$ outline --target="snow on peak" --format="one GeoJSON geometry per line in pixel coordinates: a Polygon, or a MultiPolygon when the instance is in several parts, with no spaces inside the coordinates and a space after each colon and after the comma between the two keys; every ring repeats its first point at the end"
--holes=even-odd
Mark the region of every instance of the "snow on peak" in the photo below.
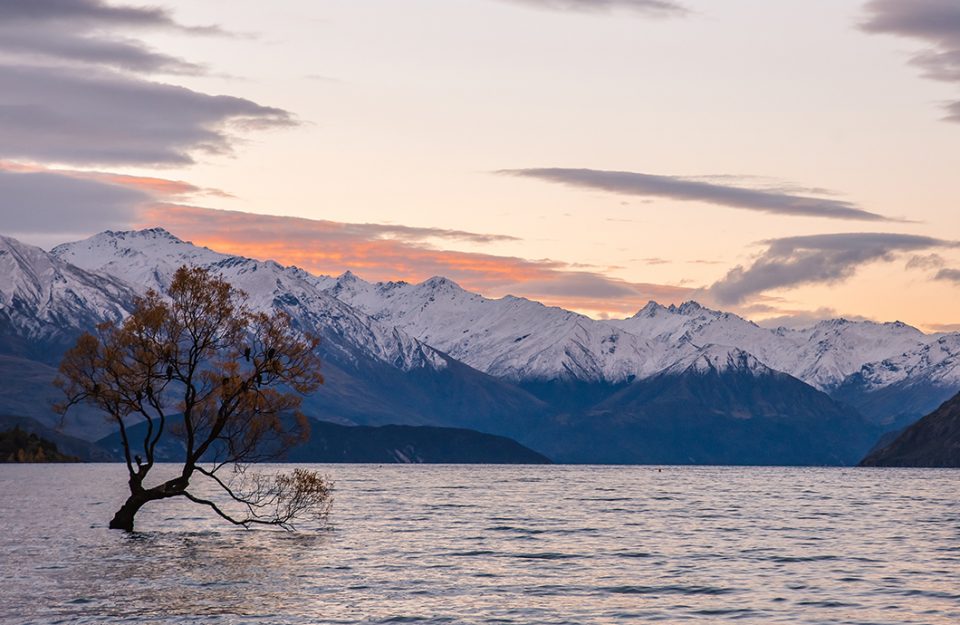
{"type": "Polygon", "coordinates": [[[696,301],[691,300],[682,303],[678,306],[670,304],[669,309],[671,312],[675,312],[682,315],[690,316],[697,315],[705,311],[716,312],[705,308],[696,301]]]}
{"type": "Polygon", "coordinates": [[[710,344],[701,348],[693,354],[681,359],[663,372],[667,375],[673,375],[685,373],[719,373],[730,372],[745,373],[755,376],[769,375],[775,372],[751,354],[741,349],[734,347],[710,344]]]}
{"type": "Polygon", "coordinates": [[[713,310],[693,301],[667,307],[651,301],[632,317],[618,320],[599,321],[512,295],[492,300],[464,290],[448,280],[436,277],[416,285],[401,283],[357,283],[348,288],[341,283],[330,293],[384,323],[396,325],[413,336],[488,374],[515,380],[574,378],[582,380],[614,382],[653,375],[694,354],[704,345],[735,346],[772,369],[787,373],[823,390],[834,387],[869,363],[919,348],[931,339],[905,323],[880,324],[839,319],[801,330],[763,328],[734,314],[713,310]]]}
{"type": "MultiPolygon", "coordinates": [[[[163,292],[169,285],[176,270],[183,265],[203,267],[220,276],[247,294],[247,304],[254,310],[283,309],[303,327],[320,335],[335,337],[339,344],[352,346],[403,369],[422,367],[443,368],[447,363],[440,354],[390,325],[381,324],[336,298],[329,290],[343,284],[358,288],[368,284],[348,272],[336,280],[313,276],[296,267],[285,267],[273,261],[263,261],[220,253],[182,241],[161,229],[130,232],[104,232],[84,240],[55,247],[52,253],[61,259],[81,267],[113,275],[142,290],[152,289],[163,292]]],[[[349,357],[349,348],[342,355],[349,357]]]]}
{"type": "Polygon", "coordinates": [[[640,319],[653,317],[662,312],[668,310],[667,308],[652,300],[651,300],[635,314],[634,314],[632,318],[640,319]]]}
{"type": "Polygon", "coordinates": [[[102,321],[116,321],[126,316],[128,307],[133,299],[135,292],[120,281],[110,277],[85,271],[61,260],[40,248],[25,244],[12,238],[0,236],[0,315],[26,336],[34,338],[57,336],[76,328],[88,328],[102,321]]]}
{"type": "Polygon", "coordinates": [[[645,341],[620,330],[573,312],[512,296],[491,299],[466,291],[450,279],[435,277],[417,284],[381,283],[349,289],[338,286],[331,290],[337,297],[384,323],[395,325],[422,341],[475,368],[495,376],[514,380],[571,378],[594,381],[618,381],[633,376],[653,373],[645,341]]]}
{"type": "Polygon", "coordinates": [[[420,283],[419,287],[436,290],[443,289],[453,289],[463,291],[463,289],[455,282],[445,277],[439,276],[434,276],[420,283]]]}
{"type": "Polygon", "coordinates": [[[915,384],[925,382],[943,386],[960,386],[960,333],[935,335],[932,340],[924,344],[918,349],[910,350],[879,361],[865,364],[857,374],[868,388],[875,389],[898,383],[915,384]]]}
{"type": "Polygon", "coordinates": [[[146,239],[144,240],[157,239],[166,240],[183,243],[183,241],[162,227],[155,227],[140,230],[122,231],[116,231],[108,230],[98,235],[105,238],[128,239],[146,239]]]}
{"type": "Polygon", "coordinates": [[[137,287],[151,288],[162,292],[166,289],[175,270],[183,265],[208,266],[232,257],[199,247],[178,238],[160,227],[137,231],[105,231],[80,241],[60,245],[53,248],[51,254],[78,267],[93,271],[100,271],[117,277],[137,287]]]}
{"type": "Polygon", "coordinates": [[[869,363],[918,348],[931,339],[915,328],[898,322],[884,324],[837,319],[823,321],[810,328],[795,330],[784,328],[766,329],[736,315],[712,310],[694,302],[665,307],[650,303],[634,317],[606,322],[642,337],[666,351],[688,342],[694,345],[718,344],[736,346],[752,354],[775,370],[785,372],[822,390],[834,387],[869,363]]]}
{"type": "Polygon", "coordinates": [[[414,353],[428,345],[491,375],[514,380],[572,379],[613,382],[651,376],[691,357],[688,367],[698,362],[720,366],[713,351],[700,355],[701,346],[733,346],[776,371],[781,371],[826,391],[859,372],[876,385],[928,367],[952,367],[953,354],[960,354],[960,343],[937,347],[933,338],[902,322],[879,323],[841,319],[826,320],[806,329],[766,329],[736,315],[713,310],[693,301],[666,306],[651,301],[629,319],[598,321],[573,312],[514,296],[490,299],[465,290],[447,278],[436,276],[414,285],[403,282],[368,282],[348,271],[336,278],[312,276],[301,269],[223,254],[182,241],[161,228],[129,232],[104,232],[89,239],[56,247],[50,255],[83,268],[115,276],[142,289],[152,287],[163,291],[176,268],[184,264],[209,267],[249,293],[256,307],[293,306],[318,323],[351,323],[351,328],[340,328],[345,335],[355,336],[383,358],[414,353]],[[401,339],[393,338],[393,328],[399,328],[401,339]]]}

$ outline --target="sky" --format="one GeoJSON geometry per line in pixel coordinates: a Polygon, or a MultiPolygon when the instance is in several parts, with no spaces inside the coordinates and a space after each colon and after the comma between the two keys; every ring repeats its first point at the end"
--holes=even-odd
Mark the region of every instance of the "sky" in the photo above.
{"type": "Polygon", "coordinates": [[[905,321],[928,331],[960,330],[960,4],[953,0],[726,0],[439,0],[211,1],[0,0],[0,233],[46,248],[101,231],[159,226],[198,244],[334,275],[350,270],[365,279],[418,281],[441,274],[487,296],[520,295],[601,318],[629,316],[651,299],[667,304],[692,299],[770,325],[804,325],[826,317],[905,321]]]}

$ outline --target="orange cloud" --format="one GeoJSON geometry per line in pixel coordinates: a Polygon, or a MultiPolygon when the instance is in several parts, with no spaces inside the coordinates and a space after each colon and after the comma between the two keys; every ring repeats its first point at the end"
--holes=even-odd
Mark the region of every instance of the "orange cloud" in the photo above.
{"type": "Polygon", "coordinates": [[[15,173],[41,173],[93,181],[109,187],[121,187],[139,192],[129,202],[116,208],[109,224],[85,223],[90,227],[143,227],[162,226],[181,237],[222,252],[263,259],[272,259],[287,265],[296,265],[317,274],[337,275],[348,269],[372,281],[404,280],[415,283],[439,274],[454,280],[466,288],[493,297],[511,294],[594,315],[623,315],[633,313],[651,299],[667,303],[689,298],[693,290],[678,286],[628,282],[567,263],[444,249],[446,241],[481,243],[516,240],[511,236],[448,229],[385,224],[349,223],[218,210],[175,203],[196,195],[223,194],[182,181],[94,171],[61,170],[17,162],[0,161],[0,171],[15,173]]]}
{"type": "Polygon", "coordinates": [[[138,228],[161,225],[181,237],[222,252],[276,261],[288,265],[296,265],[316,274],[337,275],[349,269],[369,280],[403,280],[416,283],[437,274],[453,279],[465,288],[495,297],[510,294],[527,297],[551,305],[598,314],[631,314],[652,299],[663,302],[679,302],[693,293],[691,289],[676,286],[629,282],[597,273],[573,269],[568,263],[549,260],[532,260],[515,257],[440,249],[428,244],[431,239],[491,240],[501,237],[457,231],[376,224],[357,224],[219,210],[173,204],[155,204],[141,212],[138,228]]]}

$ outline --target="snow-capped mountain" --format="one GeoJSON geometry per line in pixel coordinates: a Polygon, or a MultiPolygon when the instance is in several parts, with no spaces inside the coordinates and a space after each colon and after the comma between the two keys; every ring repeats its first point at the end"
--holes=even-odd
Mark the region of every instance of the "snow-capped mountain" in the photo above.
{"type": "Polygon", "coordinates": [[[826,320],[806,329],[766,329],[736,315],[712,310],[692,301],[676,306],[662,306],[652,301],[631,318],[607,322],[646,339],[663,349],[679,344],[735,346],[750,353],[772,368],[792,375],[823,391],[833,388],[866,365],[889,357],[920,349],[932,339],[917,329],[902,323],[853,322],[843,319],[826,320]]]}
{"type": "MultiPolygon", "coordinates": [[[[164,290],[176,269],[185,264],[210,268],[247,293],[247,304],[254,309],[278,308],[289,313],[295,324],[320,336],[319,351],[326,383],[321,391],[306,398],[303,407],[311,416],[340,423],[381,425],[389,423],[467,427],[507,434],[514,428],[534,423],[546,406],[528,393],[462,364],[391,325],[382,324],[323,291],[326,281],[293,267],[222,254],[184,242],[160,228],[136,232],[106,232],[83,241],[59,246],[51,254],[7,240],[0,320],[0,362],[5,372],[0,411],[24,412],[22,397],[33,398],[28,415],[50,426],[57,421],[50,402],[55,365],[76,336],[101,321],[123,319],[136,295],[151,288],[164,290]],[[64,337],[56,345],[46,341],[27,322],[15,324],[9,320],[43,320],[50,328],[59,328],[64,337]]],[[[72,430],[77,435],[93,435],[101,433],[84,421],[72,430]]]]}
{"type": "Polygon", "coordinates": [[[617,382],[625,379],[654,373],[662,363],[652,362],[653,352],[643,339],[576,313],[511,296],[494,300],[466,291],[448,279],[435,277],[418,284],[395,282],[370,284],[347,272],[328,289],[329,293],[383,323],[396,325],[412,335],[463,362],[488,374],[513,381],[567,379],[595,382],[617,382]]]}
{"type": "Polygon", "coordinates": [[[943,386],[960,386],[960,333],[934,335],[919,348],[902,352],[898,355],[878,362],[872,362],[863,366],[858,373],[867,388],[878,389],[901,383],[922,381],[943,386]]]}
{"type": "Polygon", "coordinates": [[[110,275],[144,292],[149,289],[165,292],[177,268],[186,265],[204,267],[221,276],[248,295],[247,303],[252,309],[267,311],[275,308],[283,310],[304,328],[321,336],[332,335],[338,338],[332,345],[347,344],[341,355],[349,359],[362,351],[404,370],[425,367],[440,369],[446,366],[446,360],[435,350],[393,326],[379,323],[323,291],[329,279],[317,278],[296,267],[285,267],[273,261],[262,261],[219,253],[181,240],[160,227],[147,230],[127,232],[107,231],[84,240],[55,247],[50,253],[62,261],[84,269],[110,275]]]}
{"type": "Polygon", "coordinates": [[[931,411],[955,394],[960,388],[960,333],[932,335],[919,349],[908,350],[896,356],[864,365],[860,370],[850,376],[831,393],[836,397],[856,407],[867,417],[895,428],[903,427],[931,411]]]}
{"type": "Polygon", "coordinates": [[[40,248],[24,244],[14,239],[0,236],[0,326],[5,327],[5,335],[35,342],[66,342],[75,336],[77,329],[88,329],[103,321],[113,321],[124,317],[135,292],[121,281],[110,276],[88,272],[61,260],[40,248]]]}
{"type": "Polygon", "coordinates": [[[960,367],[945,354],[960,354],[960,336],[938,357],[927,354],[938,339],[900,322],[882,323],[827,320],[807,329],[765,329],[732,313],[711,310],[693,301],[665,307],[652,301],[629,319],[598,321],[569,311],[510,296],[493,300],[467,291],[445,278],[432,278],[420,284],[393,282],[370,284],[347,272],[328,288],[329,293],[383,322],[396,325],[408,333],[474,367],[492,375],[516,381],[568,379],[615,384],[656,374],[695,354],[708,345],[734,347],[746,352],[768,367],[789,374],[823,391],[837,387],[852,375],[890,359],[904,358],[923,369],[929,365],[948,368],[936,374],[960,383],[960,367]]]}

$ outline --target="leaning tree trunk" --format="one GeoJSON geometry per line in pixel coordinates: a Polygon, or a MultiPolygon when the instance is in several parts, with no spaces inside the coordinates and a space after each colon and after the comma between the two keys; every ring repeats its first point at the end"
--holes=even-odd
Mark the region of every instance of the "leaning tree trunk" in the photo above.
{"type": "Polygon", "coordinates": [[[109,529],[117,529],[132,532],[134,528],[134,520],[135,516],[142,506],[150,500],[145,494],[139,493],[131,495],[124,504],[115,514],[109,525],[109,529]]]}

